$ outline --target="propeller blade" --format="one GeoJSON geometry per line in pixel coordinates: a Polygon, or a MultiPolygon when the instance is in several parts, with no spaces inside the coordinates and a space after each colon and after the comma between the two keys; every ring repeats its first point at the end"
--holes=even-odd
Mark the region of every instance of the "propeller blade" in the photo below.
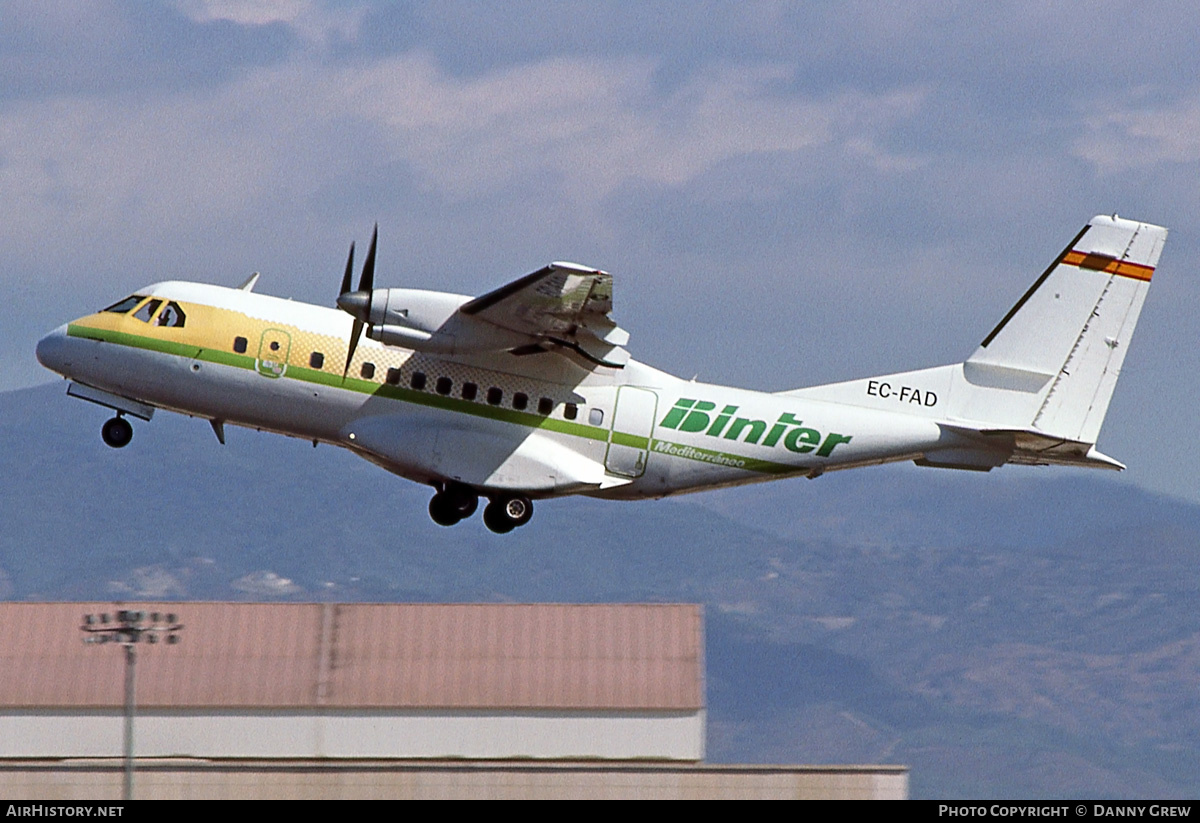
{"type": "Polygon", "coordinates": [[[347,357],[344,368],[343,379],[345,380],[348,374],[348,370],[360,339],[364,324],[356,318],[354,321],[347,357]]]}
{"type": "Polygon", "coordinates": [[[352,242],[350,248],[344,275],[339,293],[339,296],[350,291],[355,247],[354,241],[352,242]]]}
{"type": "Polygon", "coordinates": [[[365,326],[370,322],[372,304],[374,275],[378,230],[378,223],[374,228],[371,242],[360,278],[357,292],[349,293],[354,246],[352,245],[342,286],[342,291],[338,301],[338,306],[354,315],[354,320],[343,377],[345,379],[365,326]],[[365,293],[365,312],[362,311],[362,301],[365,293]]]}
{"type": "Polygon", "coordinates": [[[373,284],[376,254],[376,250],[378,230],[378,224],[376,224],[373,233],[371,242],[368,253],[359,282],[358,291],[365,291],[369,292],[373,290],[373,284]]]}

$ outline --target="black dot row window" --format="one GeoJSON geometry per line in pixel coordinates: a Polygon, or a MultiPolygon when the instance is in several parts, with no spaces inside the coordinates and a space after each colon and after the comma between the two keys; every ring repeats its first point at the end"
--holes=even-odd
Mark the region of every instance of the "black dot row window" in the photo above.
{"type": "MultiPolygon", "coordinates": [[[[463,382],[460,390],[461,398],[473,402],[478,396],[478,385],[473,382],[463,382]]],[[[442,376],[435,381],[434,387],[437,393],[446,396],[450,395],[453,389],[453,381],[448,377],[442,376]]],[[[485,396],[488,404],[498,406],[503,403],[503,390],[494,386],[488,388],[485,396]]],[[[410,379],[410,388],[419,391],[426,390],[427,378],[423,372],[414,372],[410,379]]],[[[512,407],[517,410],[526,410],[530,404],[527,393],[517,392],[512,395],[512,407]]],[[[550,397],[540,397],[537,406],[537,412],[542,415],[548,415],[553,411],[555,404],[550,397]]],[[[386,382],[391,385],[399,385],[401,381],[401,369],[394,367],[389,367],[386,374],[386,382]]],[[[323,353],[315,351],[310,354],[309,364],[312,369],[323,369],[325,358],[323,353]]],[[[374,378],[376,370],[375,364],[365,361],[360,368],[360,377],[369,380],[374,378]]],[[[243,354],[248,350],[248,339],[242,336],[234,337],[233,349],[236,353],[243,354]]],[[[578,406],[574,403],[565,403],[563,411],[564,419],[575,420],[578,415],[578,406]]]]}
{"type": "MultiPolygon", "coordinates": [[[[501,388],[493,386],[487,389],[484,396],[487,403],[494,406],[503,405],[504,393],[501,388]]],[[[460,395],[464,400],[473,401],[479,397],[479,386],[473,382],[464,382],[460,388],[460,395]]],[[[437,378],[434,384],[434,390],[439,394],[447,396],[453,393],[453,382],[451,378],[443,376],[437,378]]],[[[425,390],[428,384],[428,377],[422,372],[414,372],[410,378],[409,384],[412,389],[420,391],[425,390]]],[[[517,410],[526,410],[530,404],[530,398],[526,393],[517,392],[512,395],[511,406],[517,410]]],[[[543,397],[538,400],[537,409],[539,414],[548,415],[554,410],[555,402],[550,397],[543,397]]],[[[577,404],[568,403],[564,405],[564,417],[571,420],[576,419],[578,412],[577,404]]],[[[388,383],[399,384],[399,369],[390,369],[388,383]],[[397,374],[393,381],[392,372],[397,374]]]]}

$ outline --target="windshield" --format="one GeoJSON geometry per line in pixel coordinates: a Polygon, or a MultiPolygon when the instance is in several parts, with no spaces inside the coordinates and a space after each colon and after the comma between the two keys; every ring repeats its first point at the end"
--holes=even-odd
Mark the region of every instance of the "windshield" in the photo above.
{"type": "Polygon", "coordinates": [[[102,312],[109,312],[121,314],[127,313],[133,309],[138,303],[145,299],[145,296],[137,295],[133,295],[122,300],[102,310],[102,312]]]}

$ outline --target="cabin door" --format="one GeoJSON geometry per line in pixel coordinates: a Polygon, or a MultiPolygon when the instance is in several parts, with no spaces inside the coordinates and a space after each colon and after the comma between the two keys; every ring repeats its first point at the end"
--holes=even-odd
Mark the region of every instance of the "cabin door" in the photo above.
{"type": "Polygon", "coordinates": [[[605,467],[611,473],[629,477],[640,477],[645,473],[657,410],[657,396],[652,390],[622,385],[618,390],[609,437],[608,448],[605,459],[605,467]]]}

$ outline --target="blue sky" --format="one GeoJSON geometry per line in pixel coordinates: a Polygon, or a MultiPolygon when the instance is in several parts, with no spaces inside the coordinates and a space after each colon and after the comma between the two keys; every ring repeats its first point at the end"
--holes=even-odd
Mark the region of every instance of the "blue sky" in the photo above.
{"type": "Polygon", "coordinates": [[[52,380],[32,358],[40,334],[158,279],[188,278],[235,285],[257,269],[261,291],[331,304],[349,243],[380,223],[379,283],[477,294],[560,258],[613,272],[617,321],[631,332],[633,356],[681,375],[768,390],[961,361],[1090,216],[1107,211],[1166,225],[1172,230],[1101,439],[1100,448],[1131,465],[1124,481],[1200,500],[1200,449],[1191,430],[1200,396],[1196,279],[1200,161],[1200,17],[1185,3],[621,3],[433,3],[182,0],[175,2],[16,2],[0,10],[0,313],[0,390],[52,380]]]}

